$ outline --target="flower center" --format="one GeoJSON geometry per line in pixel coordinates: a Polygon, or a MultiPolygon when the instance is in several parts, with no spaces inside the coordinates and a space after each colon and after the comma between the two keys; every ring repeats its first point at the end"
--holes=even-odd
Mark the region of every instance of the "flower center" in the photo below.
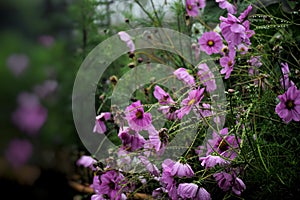
{"type": "Polygon", "coordinates": [[[110,189],[114,190],[115,188],[115,183],[114,182],[110,182],[108,185],[110,189]]]}
{"type": "Polygon", "coordinates": [[[194,104],[196,100],[195,99],[191,99],[188,103],[188,106],[190,106],[194,104]]]}
{"type": "Polygon", "coordinates": [[[143,112],[139,110],[135,113],[137,119],[142,119],[143,117],[143,112]]]}
{"type": "Polygon", "coordinates": [[[232,61],[230,59],[227,64],[229,66],[233,65],[232,64],[232,61]]]}
{"type": "Polygon", "coordinates": [[[173,113],[177,110],[175,106],[171,106],[169,109],[169,112],[172,113],[173,113]]]}
{"type": "Polygon", "coordinates": [[[212,40],[208,40],[207,45],[210,47],[214,46],[214,41],[212,40]]]}
{"type": "Polygon", "coordinates": [[[221,151],[222,152],[226,151],[228,149],[228,145],[225,139],[221,139],[223,140],[220,142],[218,147],[221,151]]]}
{"type": "Polygon", "coordinates": [[[293,100],[287,100],[285,104],[287,109],[289,110],[293,109],[295,105],[293,100]]]}
{"type": "Polygon", "coordinates": [[[187,6],[188,10],[192,10],[192,5],[189,5],[187,6]]]}

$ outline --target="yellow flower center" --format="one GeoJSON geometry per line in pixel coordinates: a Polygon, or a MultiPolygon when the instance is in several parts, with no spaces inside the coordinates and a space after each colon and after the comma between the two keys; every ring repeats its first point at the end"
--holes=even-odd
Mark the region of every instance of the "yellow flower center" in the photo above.
{"type": "Polygon", "coordinates": [[[189,5],[187,6],[188,10],[192,10],[192,5],[189,5]]]}
{"type": "Polygon", "coordinates": [[[188,107],[189,106],[193,105],[196,100],[195,99],[191,99],[188,103],[188,107]]]}
{"type": "Polygon", "coordinates": [[[207,43],[208,46],[212,47],[214,45],[214,41],[213,40],[209,40],[207,43]]]}

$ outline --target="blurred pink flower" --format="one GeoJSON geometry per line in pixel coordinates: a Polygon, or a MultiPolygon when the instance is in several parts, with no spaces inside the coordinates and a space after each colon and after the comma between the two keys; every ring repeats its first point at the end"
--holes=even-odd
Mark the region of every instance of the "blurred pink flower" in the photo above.
{"type": "Polygon", "coordinates": [[[127,47],[129,48],[131,53],[134,53],[135,49],[135,45],[130,35],[123,31],[119,32],[118,33],[118,34],[121,40],[126,43],[127,47]]]}
{"type": "Polygon", "coordinates": [[[76,164],[79,166],[83,166],[87,168],[89,168],[93,170],[96,169],[93,164],[97,163],[97,161],[93,158],[90,156],[83,155],[77,160],[76,164]]]}
{"type": "Polygon", "coordinates": [[[12,115],[12,120],[15,125],[21,130],[31,135],[36,135],[39,131],[45,122],[47,118],[48,113],[47,109],[43,107],[40,103],[38,98],[36,95],[25,92],[22,93],[18,95],[18,103],[19,105],[17,109],[12,115]]]}
{"type": "Polygon", "coordinates": [[[229,12],[227,13],[236,14],[237,10],[236,6],[235,6],[227,1],[228,0],[216,0],[217,3],[219,3],[219,7],[223,9],[225,9],[229,12]]]}
{"type": "Polygon", "coordinates": [[[28,161],[32,154],[33,150],[32,144],[28,140],[24,139],[14,139],[12,140],[11,140],[5,152],[5,157],[10,164],[11,164],[13,168],[17,168],[21,167],[28,161]]]}
{"type": "Polygon", "coordinates": [[[50,47],[54,44],[54,40],[55,41],[53,36],[49,35],[42,35],[38,37],[38,42],[44,46],[46,47],[50,47]]]}
{"type": "Polygon", "coordinates": [[[33,91],[34,89],[34,91],[39,97],[40,98],[45,98],[54,93],[58,86],[58,84],[56,80],[45,80],[42,84],[34,86],[33,91]]]}
{"type": "Polygon", "coordinates": [[[20,76],[26,69],[27,68],[29,63],[29,59],[27,55],[23,54],[12,54],[7,58],[6,63],[7,66],[16,77],[20,76]]]}
{"type": "Polygon", "coordinates": [[[96,116],[96,119],[95,124],[93,130],[94,133],[104,134],[105,133],[107,129],[106,128],[105,121],[109,120],[111,116],[111,113],[109,112],[104,112],[100,114],[101,115],[96,116]]]}
{"type": "Polygon", "coordinates": [[[197,66],[198,70],[197,76],[198,75],[201,82],[205,87],[206,91],[211,92],[215,90],[217,88],[214,75],[207,65],[206,63],[202,63],[197,66]]]}
{"type": "Polygon", "coordinates": [[[178,68],[178,69],[173,72],[173,73],[177,78],[178,79],[182,81],[188,85],[193,86],[195,85],[195,81],[193,76],[189,74],[187,70],[184,68],[178,68]]]}

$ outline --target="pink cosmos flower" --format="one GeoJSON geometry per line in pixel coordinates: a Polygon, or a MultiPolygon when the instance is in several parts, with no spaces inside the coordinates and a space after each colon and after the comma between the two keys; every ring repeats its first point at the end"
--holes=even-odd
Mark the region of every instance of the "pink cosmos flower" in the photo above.
{"type": "Polygon", "coordinates": [[[223,9],[225,9],[229,12],[227,13],[236,14],[237,10],[236,6],[235,6],[227,1],[228,0],[216,0],[217,3],[219,3],[219,7],[223,9]]]}
{"type": "Polygon", "coordinates": [[[102,174],[100,178],[96,176],[98,180],[95,180],[92,185],[93,188],[95,188],[96,193],[101,195],[105,194],[106,195],[111,199],[119,200],[122,199],[122,190],[124,190],[124,188],[122,188],[122,186],[125,182],[125,178],[121,172],[114,170],[109,170],[102,174]]]}
{"type": "Polygon", "coordinates": [[[222,16],[220,18],[221,21],[220,26],[222,34],[225,39],[229,45],[233,45],[235,46],[240,44],[243,42],[248,45],[250,45],[250,39],[249,39],[254,33],[254,31],[250,30],[250,24],[248,20],[245,20],[245,18],[249,13],[252,9],[252,8],[251,4],[240,16],[239,18],[238,18],[233,15],[229,13],[228,12],[228,17],[226,18],[222,16]]]}
{"type": "Polygon", "coordinates": [[[130,128],[136,131],[147,130],[150,126],[152,122],[152,117],[150,113],[144,113],[143,105],[141,104],[140,100],[138,100],[126,108],[125,113],[126,116],[125,117],[128,122],[130,128]]]}
{"type": "Polygon", "coordinates": [[[289,87],[287,91],[283,94],[278,96],[280,103],[276,106],[275,110],[278,115],[285,123],[289,123],[292,120],[296,121],[300,121],[300,90],[297,89],[295,85],[294,85],[290,87],[289,87]]]}
{"type": "Polygon", "coordinates": [[[244,55],[245,54],[248,52],[248,46],[242,43],[238,45],[237,48],[240,54],[244,55]]]}
{"type": "Polygon", "coordinates": [[[174,176],[181,177],[179,178],[186,177],[193,177],[194,175],[194,173],[192,169],[189,164],[185,164],[178,162],[176,162],[173,167],[171,171],[171,175],[174,176]]]}
{"type": "Polygon", "coordinates": [[[202,187],[199,187],[197,197],[196,196],[195,200],[200,200],[198,199],[205,200],[211,200],[211,196],[209,192],[207,192],[207,190],[202,187]]]}
{"type": "Polygon", "coordinates": [[[211,32],[205,32],[198,41],[200,46],[200,49],[205,52],[209,55],[213,54],[214,53],[219,53],[223,46],[223,42],[221,36],[217,33],[213,31],[209,31],[211,32]]]}
{"type": "Polygon", "coordinates": [[[220,64],[222,67],[221,71],[220,72],[221,74],[225,74],[225,79],[228,79],[230,76],[233,70],[233,67],[235,63],[234,58],[234,57],[229,56],[225,56],[220,59],[220,64]]]}
{"type": "Polygon", "coordinates": [[[201,82],[205,87],[206,91],[211,92],[217,89],[216,83],[214,77],[214,75],[209,68],[206,63],[202,63],[204,64],[199,64],[197,67],[199,70],[197,74],[198,75],[201,82]]]}
{"type": "Polygon", "coordinates": [[[120,128],[120,130],[118,134],[118,136],[122,141],[122,149],[126,150],[127,151],[132,152],[139,149],[143,147],[146,141],[143,136],[141,136],[137,131],[130,129],[132,128],[126,127],[122,127],[124,128],[120,128]]]}
{"type": "Polygon", "coordinates": [[[6,61],[7,66],[16,77],[17,77],[24,73],[29,64],[29,59],[27,55],[23,54],[13,54],[9,56],[6,61]]]}
{"type": "Polygon", "coordinates": [[[200,53],[200,47],[199,43],[193,43],[191,46],[192,49],[194,53],[196,61],[198,61],[200,53]]]}
{"type": "Polygon", "coordinates": [[[95,124],[93,130],[94,133],[104,134],[105,133],[107,129],[106,128],[105,121],[109,120],[111,116],[111,113],[109,112],[104,112],[100,114],[101,115],[96,116],[96,119],[95,124]]]}
{"type": "Polygon", "coordinates": [[[168,120],[169,120],[173,121],[177,119],[177,114],[176,112],[177,110],[175,106],[162,106],[157,109],[162,112],[168,120]]]}
{"type": "Polygon", "coordinates": [[[28,140],[24,139],[14,139],[10,141],[6,150],[5,151],[5,157],[6,159],[10,164],[13,168],[18,168],[23,166],[29,159],[32,154],[33,150],[32,144],[28,140]]]}
{"type": "Polygon", "coordinates": [[[241,195],[241,191],[242,193],[246,188],[245,184],[244,183],[240,178],[236,177],[236,175],[233,171],[233,174],[231,174],[224,172],[217,172],[219,173],[215,173],[213,176],[217,182],[218,186],[224,191],[227,191],[231,189],[236,195],[241,195]]]}
{"type": "Polygon", "coordinates": [[[177,115],[180,120],[181,118],[182,120],[183,116],[188,115],[191,110],[193,106],[198,106],[203,97],[203,94],[205,89],[203,88],[200,88],[193,90],[189,92],[188,97],[181,102],[181,104],[183,107],[181,109],[177,111],[177,115]]]}
{"type": "Polygon", "coordinates": [[[23,131],[31,135],[36,135],[39,131],[46,121],[48,113],[47,109],[42,106],[37,96],[36,95],[25,92],[22,93],[18,95],[18,103],[19,105],[17,109],[12,115],[12,119],[14,123],[15,124],[23,131]]]}
{"type": "Polygon", "coordinates": [[[127,47],[129,48],[131,53],[134,53],[135,49],[135,45],[130,35],[123,31],[119,32],[118,33],[118,34],[121,40],[126,43],[127,47]]]}
{"type": "Polygon", "coordinates": [[[175,162],[170,159],[166,159],[162,164],[162,176],[160,180],[161,183],[168,192],[169,197],[172,199],[178,199],[177,191],[176,186],[176,181],[171,173],[175,164],[175,162]]]}
{"type": "Polygon", "coordinates": [[[199,12],[199,8],[196,2],[196,0],[186,0],[186,11],[188,16],[194,17],[198,16],[199,12]]]}
{"type": "Polygon", "coordinates": [[[95,168],[93,164],[97,163],[97,161],[93,158],[90,156],[83,155],[77,160],[76,164],[79,166],[83,166],[87,168],[92,168],[90,169],[95,170],[95,168]]]}
{"type": "Polygon", "coordinates": [[[224,157],[228,158],[232,160],[238,155],[237,152],[239,149],[239,145],[240,141],[239,137],[237,141],[236,136],[232,135],[228,135],[228,128],[223,128],[222,131],[221,129],[219,134],[218,134],[215,132],[213,132],[213,138],[208,140],[207,145],[207,152],[206,154],[207,156],[215,152],[219,154],[224,157]]]}
{"type": "Polygon", "coordinates": [[[196,4],[197,4],[198,8],[204,9],[206,6],[206,0],[195,0],[196,4]]]}
{"type": "Polygon", "coordinates": [[[201,161],[201,165],[207,168],[211,168],[217,165],[224,166],[224,165],[229,163],[229,162],[219,156],[215,156],[209,155],[205,157],[200,157],[199,160],[201,161]]]}
{"type": "Polygon", "coordinates": [[[198,186],[196,184],[192,183],[180,183],[178,186],[177,193],[181,198],[186,199],[194,199],[196,197],[198,189],[198,186]]]}
{"type": "Polygon", "coordinates": [[[178,68],[178,69],[173,72],[173,73],[177,78],[178,79],[182,81],[188,85],[193,86],[195,85],[195,81],[193,76],[191,76],[185,68],[178,68]]]}
{"type": "Polygon", "coordinates": [[[161,105],[173,104],[175,103],[168,93],[163,90],[160,86],[156,85],[154,90],[154,94],[153,92],[155,98],[158,100],[161,105]]]}

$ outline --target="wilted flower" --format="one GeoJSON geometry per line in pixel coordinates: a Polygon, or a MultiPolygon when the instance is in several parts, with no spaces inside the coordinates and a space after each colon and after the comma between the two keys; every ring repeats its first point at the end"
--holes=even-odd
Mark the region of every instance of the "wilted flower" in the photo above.
{"type": "Polygon", "coordinates": [[[185,68],[178,68],[178,69],[173,72],[173,73],[177,78],[178,79],[182,81],[188,85],[193,86],[195,85],[195,81],[193,76],[191,76],[185,68]]]}
{"type": "Polygon", "coordinates": [[[153,175],[157,177],[160,175],[160,171],[158,169],[155,164],[151,163],[147,157],[143,156],[139,156],[140,161],[144,164],[147,170],[153,175]]]}
{"type": "Polygon", "coordinates": [[[100,114],[101,115],[96,116],[96,119],[95,124],[93,130],[94,133],[97,133],[102,134],[106,132],[106,128],[105,121],[109,120],[111,116],[111,113],[109,112],[104,112],[100,114]]]}
{"type": "Polygon", "coordinates": [[[207,168],[211,168],[217,165],[217,164],[221,166],[229,163],[229,162],[219,156],[207,155],[209,156],[204,157],[200,157],[199,159],[201,162],[202,160],[201,165],[206,167],[207,168]]]}
{"type": "Polygon", "coordinates": [[[216,0],[217,3],[219,3],[219,7],[223,9],[225,9],[229,12],[227,13],[236,14],[237,10],[236,6],[235,6],[227,1],[228,0],[216,0]]]}
{"type": "Polygon", "coordinates": [[[196,196],[195,200],[211,200],[211,196],[210,193],[206,192],[208,191],[202,187],[199,187],[197,196],[196,196]]]}
{"type": "Polygon", "coordinates": [[[215,173],[213,176],[217,182],[218,186],[224,191],[227,191],[231,189],[236,195],[240,195],[246,188],[246,187],[244,183],[241,179],[236,176],[235,172],[232,172],[232,174],[230,174],[226,172],[217,172],[219,173],[215,173]]]}
{"type": "Polygon", "coordinates": [[[203,64],[199,64],[197,67],[199,70],[197,74],[198,75],[201,82],[205,87],[206,85],[206,91],[211,92],[215,90],[217,88],[214,75],[209,68],[206,63],[201,63],[203,64]]]}
{"type": "Polygon", "coordinates": [[[118,136],[122,141],[122,148],[127,151],[129,151],[131,152],[136,150],[142,148],[146,141],[143,136],[141,136],[137,131],[130,129],[132,128],[126,127],[122,127],[124,128],[120,128],[120,130],[118,134],[118,136]]]}
{"type": "Polygon", "coordinates": [[[154,94],[153,92],[155,98],[158,100],[161,105],[172,104],[174,104],[175,103],[168,93],[163,90],[160,86],[156,85],[154,90],[154,94]]]}
{"type": "Polygon", "coordinates": [[[221,36],[217,33],[213,31],[209,31],[211,32],[205,32],[198,41],[200,45],[200,49],[205,52],[209,55],[213,54],[214,53],[219,53],[223,46],[223,42],[221,36]]]}
{"type": "Polygon", "coordinates": [[[282,65],[281,69],[283,76],[284,77],[280,78],[280,83],[283,89],[284,88],[286,90],[290,87],[294,85],[295,85],[294,82],[289,79],[290,71],[289,72],[289,67],[287,63],[281,63],[281,67],[282,65]]]}
{"type": "Polygon", "coordinates": [[[181,163],[179,162],[175,162],[175,163],[171,171],[171,175],[174,176],[181,177],[179,178],[186,177],[193,177],[194,175],[194,173],[190,165],[186,163],[186,164],[181,163]]]}
{"type": "Polygon", "coordinates": [[[134,53],[135,49],[135,45],[130,35],[123,31],[119,32],[118,34],[121,40],[125,42],[127,46],[130,50],[130,53],[134,53]]]}
{"type": "Polygon", "coordinates": [[[278,96],[280,103],[276,106],[275,111],[284,122],[288,123],[292,120],[296,121],[300,121],[300,90],[297,89],[295,85],[289,87],[287,91],[283,94],[278,96]]]}

